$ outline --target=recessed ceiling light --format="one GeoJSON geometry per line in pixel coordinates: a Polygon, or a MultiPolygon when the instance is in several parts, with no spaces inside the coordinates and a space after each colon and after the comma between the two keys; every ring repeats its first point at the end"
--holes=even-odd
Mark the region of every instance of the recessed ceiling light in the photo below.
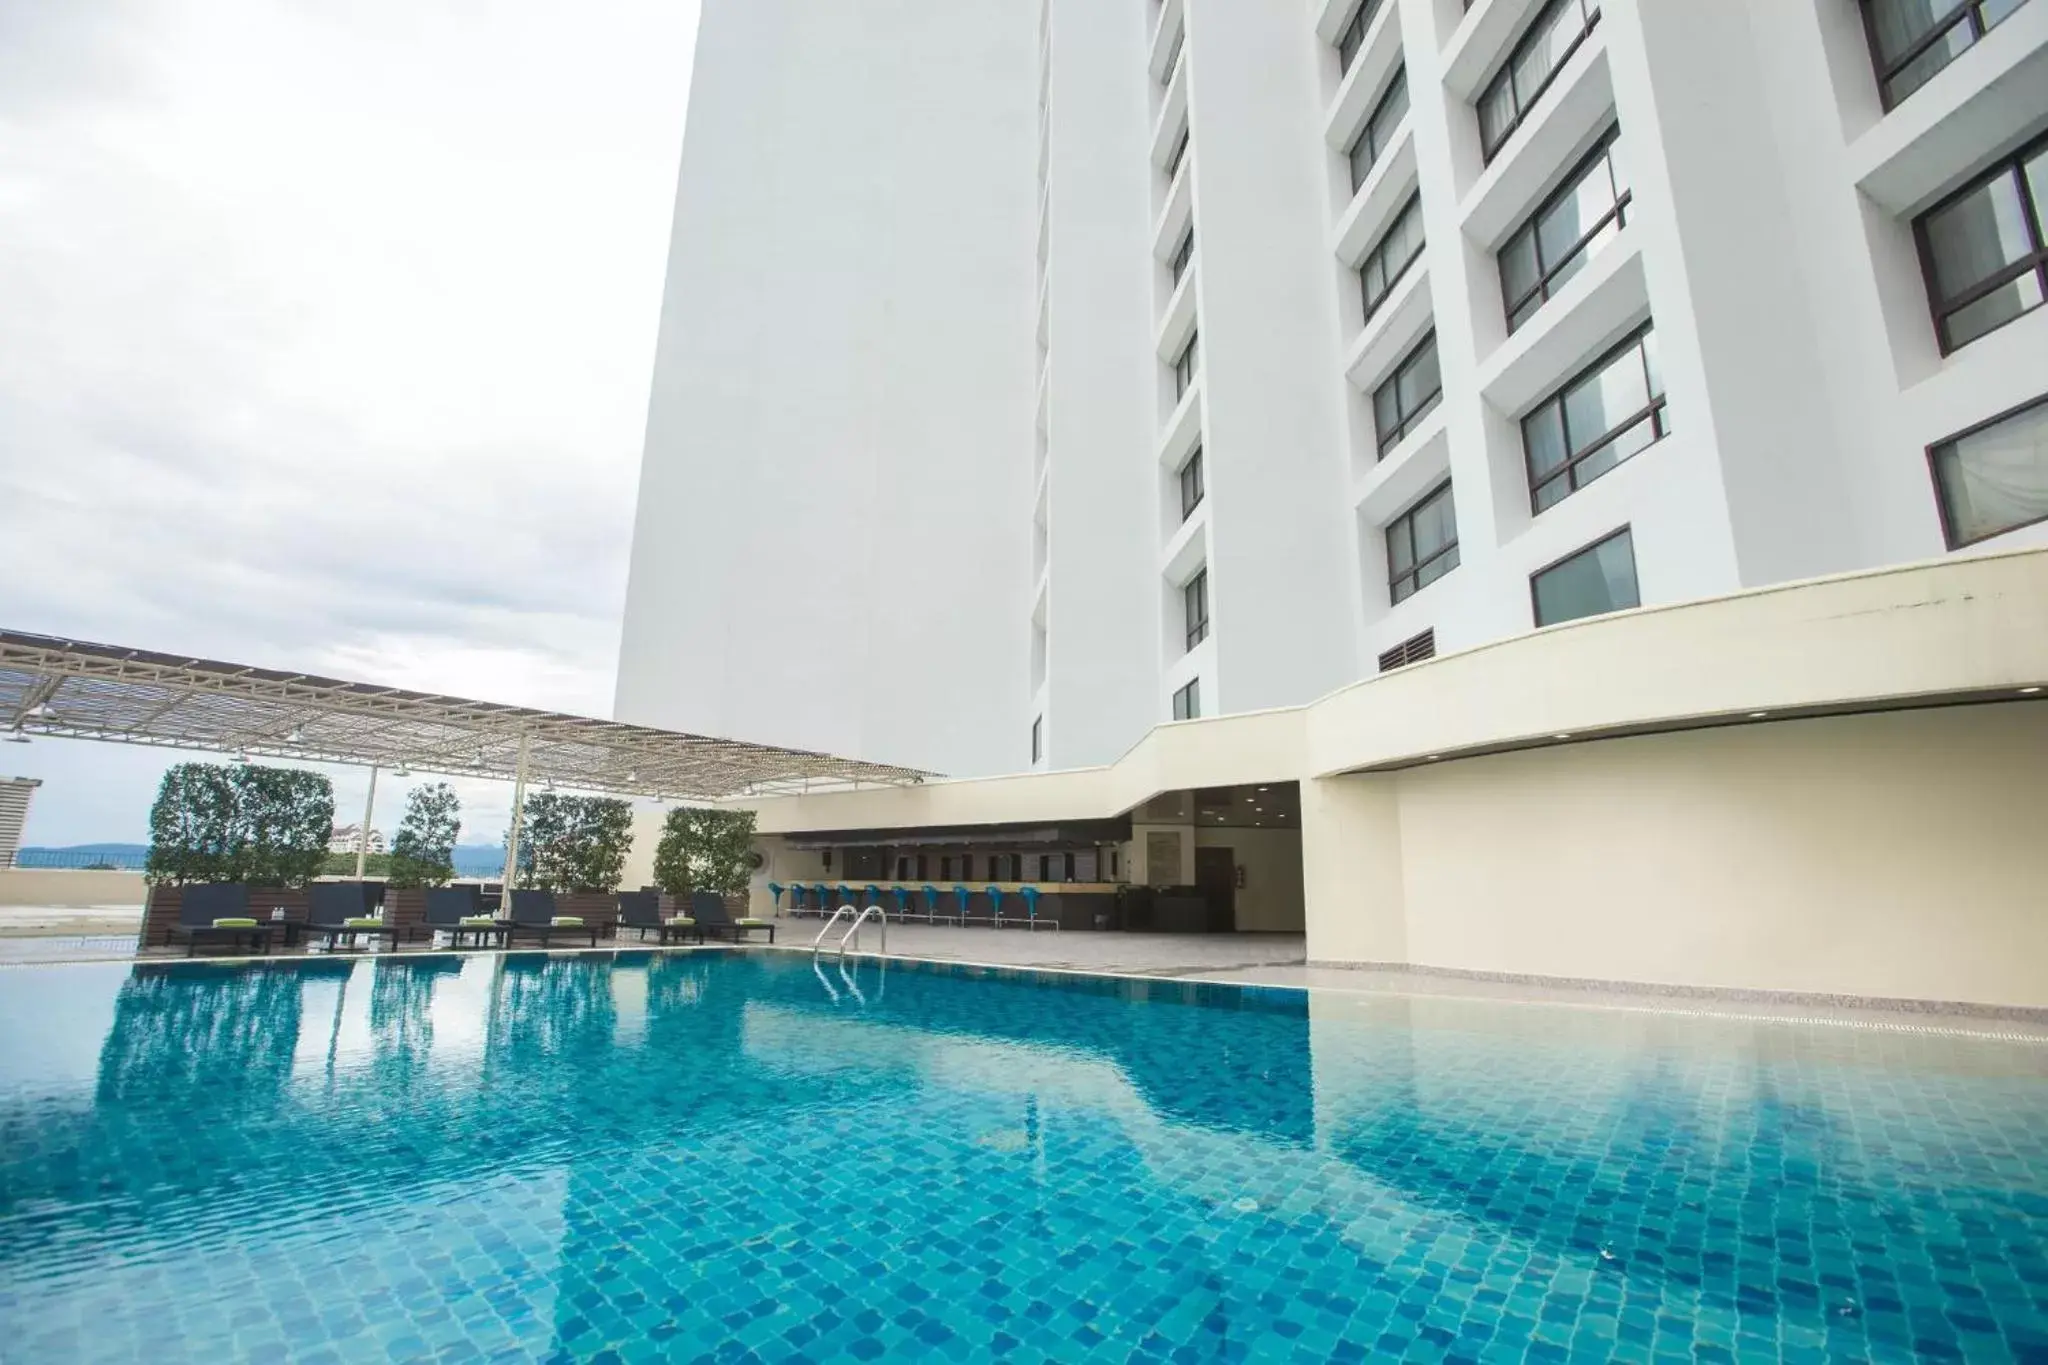
{"type": "Polygon", "coordinates": [[[39,719],[48,718],[51,714],[51,708],[44,702],[40,702],[26,710],[25,714],[28,718],[39,719]]]}
{"type": "Polygon", "coordinates": [[[1439,761],[1441,756],[1438,754],[1432,753],[1425,756],[1426,761],[1439,761]]]}
{"type": "Polygon", "coordinates": [[[1760,719],[1769,716],[1769,711],[1759,710],[1748,713],[1750,719],[1760,719]]]}
{"type": "Polygon", "coordinates": [[[1559,740],[1569,740],[1574,736],[1569,732],[1560,732],[1553,735],[1553,738],[1559,740]]]}
{"type": "Polygon", "coordinates": [[[2042,692],[2042,687],[2038,685],[2032,685],[2018,689],[2022,695],[2033,695],[2042,692]]]}

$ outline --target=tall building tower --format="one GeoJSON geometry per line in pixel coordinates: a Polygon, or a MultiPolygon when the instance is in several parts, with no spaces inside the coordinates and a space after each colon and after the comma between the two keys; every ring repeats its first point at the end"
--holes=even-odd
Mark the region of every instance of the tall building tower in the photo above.
{"type": "Polygon", "coordinates": [[[1106,762],[1162,721],[1301,703],[1372,673],[1590,614],[1949,554],[2048,541],[2048,0],[1301,0],[1065,0],[889,8],[707,0],[621,662],[620,714],[771,739],[816,733],[822,746],[964,774],[1106,762]],[[945,580],[938,610],[872,600],[894,561],[820,552],[833,535],[911,541],[901,507],[862,491],[891,480],[954,489],[970,521],[926,531],[923,577],[945,580]],[[860,155],[798,170],[817,217],[767,212],[746,177],[785,175],[767,134],[823,88],[860,155]],[[877,272],[958,305],[941,337],[911,331],[887,354],[846,342],[887,305],[877,272]],[[796,278],[812,346],[795,349],[725,298],[744,281],[796,278]],[[859,391],[874,439],[820,443],[819,391],[859,391]],[[682,528],[707,501],[720,507],[714,555],[695,555],[682,528]],[[867,46],[911,53],[908,88],[878,78],[867,46]],[[973,153],[939,166],[931,144],[969,126],[973,153]],[[969,399],[981,405],[971,452],[946,439],[969,399]],[[979,388],[927,370],[936,349],[975,369],[979,388]],[[695,666],[746,695],[721,712],[695,666]],[[884,208],[853,191],[881,168],[891,187],[884,208]],[[703,612],[744,599],[707,637],[703,612]]]}
{"type": "Polygon", "coordinates": [[[40,785],[41,779],[12,777],[0,779],[0,868],[13,867],[21,845],[22,837],[35,789],[40,785]]]}

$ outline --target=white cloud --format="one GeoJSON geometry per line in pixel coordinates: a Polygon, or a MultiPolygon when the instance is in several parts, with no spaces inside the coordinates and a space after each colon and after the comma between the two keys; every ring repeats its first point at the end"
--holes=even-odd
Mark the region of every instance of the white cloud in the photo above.
{"type": "MultiPolygon", "coordinates": [[[[608,713],[637,467],[696,15],[695,0],[355,0],[343,7],[284,0],[0,0],[0,340],[0,625],[599,714],[608,713]]],[[[46,742],[35,762],[47,780],[30,833],[39,843],[137,837],[165,754],[95,756],[46,742]]]]}

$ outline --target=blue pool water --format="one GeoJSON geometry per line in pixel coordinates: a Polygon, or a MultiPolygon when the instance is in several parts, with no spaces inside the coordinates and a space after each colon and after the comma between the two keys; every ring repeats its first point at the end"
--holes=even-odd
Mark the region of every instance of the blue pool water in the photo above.
{"type": "Polygon", "coordinates": [[[2048,1360],[2048,1045],[1990,1038],[1541,1005],[1050,978],[739,953],[16,968],[0,975],[0,1360],[17,1361],[751,1360],[2048,1360]]]}

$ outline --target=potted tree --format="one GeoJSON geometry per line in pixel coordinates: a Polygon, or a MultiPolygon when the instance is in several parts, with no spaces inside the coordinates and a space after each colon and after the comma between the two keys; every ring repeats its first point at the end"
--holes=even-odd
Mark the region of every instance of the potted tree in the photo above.
{"type": "Polygon", "coordinates": [[[524,833],[518,871],[518,885],[554,892],[559,915],[581,919],[587,925],[615,926],[617,916],[616,894],[632,842],[630,803],[617,798],[587,797],[545,792],[526,797],[523,820],[524,833]]]}
{"type": "Polygon", "coordinates": [[[260,914],[281,906],[292,918],[304,915],[304,885],[322,869],[334,813],[332,785],[326,776],[308,770],[185,762],[167,769],[150,813],[151,841],[144,873],[150,886],[140,939],[144,947],[154,938],[168,939],[179,913],[184,885],[199,883],[238,883],[249,887],[249,907],[260,914]]]}
{"type": "Polygon", "coordinates": [[[460,833],[460,800],[449,783],[433,782],[414,788],[407,796],[404,814],[394,836],[388,860],[386,915],[394,927],[408,931],[425,921],[426,889],[444,885],[454,877],[453,851],[460,833]]]}
{"type": "Polygon", "coordinates": [[[654,859],[654,878],[664,894],[663,914],[685,913],[691,895],[697,891],[712,891],[725,899],[729,913],[736,918],[749,914],[746,899],[751,874],[761,862],[753,847],[755,816],[753,811],[680,806],[668,812],[654,859]]]}

